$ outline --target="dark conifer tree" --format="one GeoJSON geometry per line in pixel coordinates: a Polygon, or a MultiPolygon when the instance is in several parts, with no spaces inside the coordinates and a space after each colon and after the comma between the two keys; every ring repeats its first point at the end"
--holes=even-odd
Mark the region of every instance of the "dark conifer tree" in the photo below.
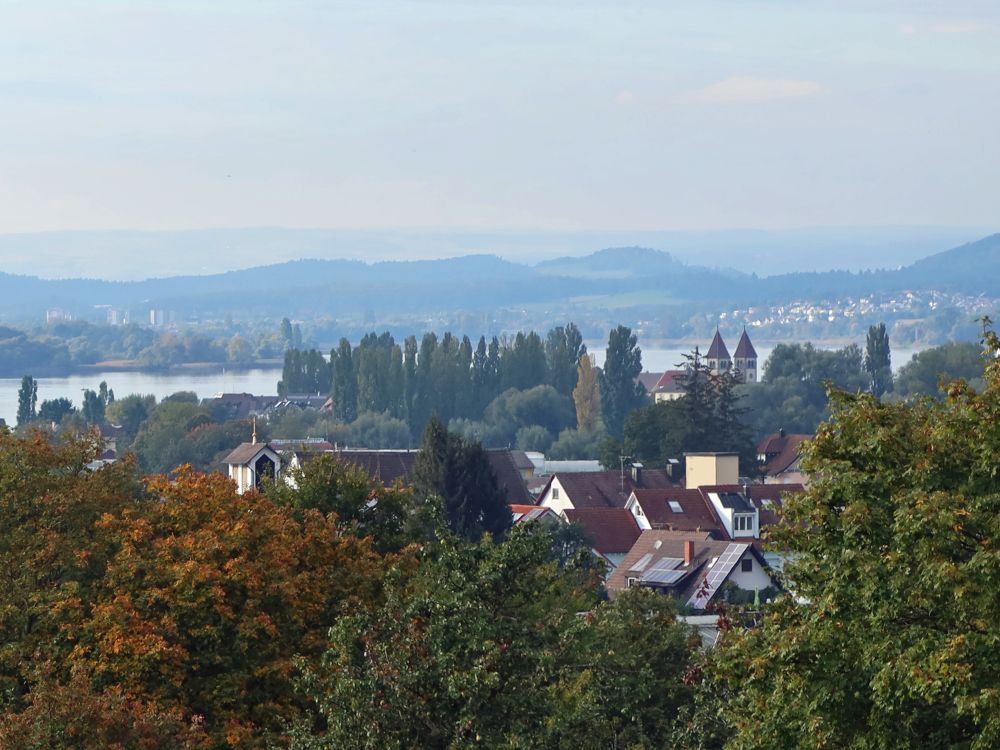
{"type": "Polygon", "coordinates": [[[413,473],[413,486],[419,497],[425,500],[435,496],[441,499],[449,526],[454,533],[467,539],[478,539],[486,532],[499,539],[511,525],[511,512],[504,493],[499,487],[487,454],[479,443],[467,441],[447,430],[439,418],[434,416],[428,422],[413,473]]]}

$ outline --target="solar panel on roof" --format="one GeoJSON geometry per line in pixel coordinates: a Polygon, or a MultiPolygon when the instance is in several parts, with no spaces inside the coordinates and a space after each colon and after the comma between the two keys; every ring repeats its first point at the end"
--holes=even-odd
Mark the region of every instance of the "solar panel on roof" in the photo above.
{"type": "Polygon", "coordinates": [[[711,599],[743,555],[750,545],[744,544],[731,543],[715,561],[705,579],[704,584],[699,586],[689,600],[688,604],[702,609],[711,599]]]}
{"type": "Polygon", "coordinates": [[[672,570],[678,568],[684,563],[683,559],[679,558],[663,557],[656,561],[656,563],[649,569],[650,571],[661,570],[672,570]]]}
{"type": "Polygon", "coordinates": [[[685,570],[657,570],[651,569],[643,574],[641,578],[641,582],[646,583],[652,583],[664,585],[670,585],[682,579],[689,571],[685,570]]]}
{"type": "Polygon", "coordinates": [[[653,553],[647,553],[638,560],[636,562],[629,570],[631,572],[640,572],[644,570],[651,560],[653,556],[653,553]]]}

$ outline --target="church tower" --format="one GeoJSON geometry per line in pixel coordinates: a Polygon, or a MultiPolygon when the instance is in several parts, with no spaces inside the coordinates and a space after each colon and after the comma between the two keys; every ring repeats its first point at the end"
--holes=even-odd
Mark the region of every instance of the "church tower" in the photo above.
{"type": "Polygon", "coordinates": [[[748,335],[745,326],[742,334],[735,351],[735,366],[736,374],[740,381],[744,383],[754,383],[758,382],[757,368],[757,362],[758,356],[748,335]]]}
{"type": "Polygon", "coordinates": [[[712,373],[717,375],[731,370],[733,363],[729,353],[717,327],[717,330],[706,356],[706,363],[708,368],[712,373]]]}

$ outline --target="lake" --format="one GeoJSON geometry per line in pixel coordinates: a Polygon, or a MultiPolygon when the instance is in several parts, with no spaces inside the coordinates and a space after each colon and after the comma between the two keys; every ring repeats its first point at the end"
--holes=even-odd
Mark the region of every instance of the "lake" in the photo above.
{"type": "MultiPolygon", "coordinates": [[[[77,407],[81,406],[84,389],[97,390],[100,382],[105,381],[118,397],[134,393],[154,395],[159,400],[177,391],[194,391],[202,399],[223,392],[247,392],[259,395],[275,395],[277,383],[281,377],[281,369],[274,368],[227,371],[221,369],[216,373],[194,374],[189,373],[163,374],[132,372],[91,373],[64,377],[38,378],[38,402],[63,397],[70,399],[77,407]]],[[[18,394],[21,378],[2,378],[0,382],[0,415],[12,427],[16,422],[18,394]]]]}
{"type": "MultiPolygon", "coordinates": [[[[265,368],[201,374],[182,373],[164,374],[129,372],[91,373],[64,377],[38,378],[38,402],[63,397],[70,399],[78,408],[82,402],[82,394],[85,389],[96,390],[103,379],[118,397],[134,393],[154,395],[158,400],[178,391],[194,391],[202,399],[223,392],[246,392],[258,395],[275,395],[277,383],[281,376],[281,369],[265,368]]],[[[677,368],[691,350],[687,348],[643,348],[643,369],[647,371],[660,371],[677,368]]],[[[18,394],[21,378],[1,378],[0,383],[0,415],[12,427],[16,422],[18,394]]],[[[892,352],[893,371],[910,360],[916,349],[899,349],[892,352]]],[[[771,352],[771,347],[756,346],[759,358],[759,373],[763,375],[763,363],[771,352]]],[[[599,365],[604,361],[604,346],[587,346],[594,353],[599,365]]]]}

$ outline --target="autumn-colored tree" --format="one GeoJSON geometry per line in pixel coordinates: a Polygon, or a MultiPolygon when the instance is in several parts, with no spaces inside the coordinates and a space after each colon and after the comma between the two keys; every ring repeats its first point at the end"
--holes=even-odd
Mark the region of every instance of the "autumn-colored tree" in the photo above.
{"type": "Polygon", "coordinates": [[[304,711],[305,703],[293,696],[294,658],[311,659],[321,651],[327,629],[341,610],[374,600],[381,582],[381,560],[364,540],[339,531],[332,520],[311,509],[297,516],[292,508],[277,505],[257,493],[237,494],[223,475],[202,475],[182,467],[175,478],[152,477],[147,490],[155,500],[103,518],[97,526],[116,546],[79,634],[73,658],[88,667],[98,688],[116,686],[139,699],[153,701],[186,717],[199,717],[214,746],[261,747],[304,711]]]}
{"type": "Polygon", "coordinates": [[[812,480],[807,492],[789,497],[775,545],[789,552],[784,574],[793,593],[770,607],[760,628],[726,637],[707,674],[706,691],[717,693],[732,710],[724,714],[732,734],[728,748],[992,748],[1000,746],[1000,628],[996,616],[1000,578],[1000,484],[997,460],[1000,450],[1000,340],[988,332],[984,390],[978,394],[961,381],[948,385],[944,401],[884,404],[873,395],[831,394],[831,419],[820,427],[804,464],[812,480]]]}
{"type": "Polygon", "coordinates": [[[71,634],[85,615],[86,607],[100,581],[110,551],[95,531],[95,522],[106,515],[115,516],[141,494],[133,462],[123,461],[94,472],[85,468],[101,451],[100,439],[89,433],[79,440],[51,444],[40,432],[27,439],[19,439],[0,431],[0,524],[0,621],[0,714],[22,708],[43,667],[52,666],[64,678],[74,641],[71,634]]]}
{"type": "Polygon", "coordinates": [[[599,378],[599,373],[592,363],[590,355],[585,353],[579,358],[578,367],[577,382],[572,394],[576,410],[577,426],[581,432],[590,433],[595,433],[601,428],[601,408],[599,378]]]}
{"type": "Polygon", "coordinates": [[[116,686],[95,693],[89,676],[82,670],[75,670],[68,682],[64,684],[56,680],[45,680],[36,685],[28,697],[28,707],[20,713],[4,715],[0,723],[0,748],[73,748],[77,750],[199,750],[208,746],[208,740],[196,719],[185,719],[178,710],[165,710],[153,703],[136,700],[116,686]]]}

